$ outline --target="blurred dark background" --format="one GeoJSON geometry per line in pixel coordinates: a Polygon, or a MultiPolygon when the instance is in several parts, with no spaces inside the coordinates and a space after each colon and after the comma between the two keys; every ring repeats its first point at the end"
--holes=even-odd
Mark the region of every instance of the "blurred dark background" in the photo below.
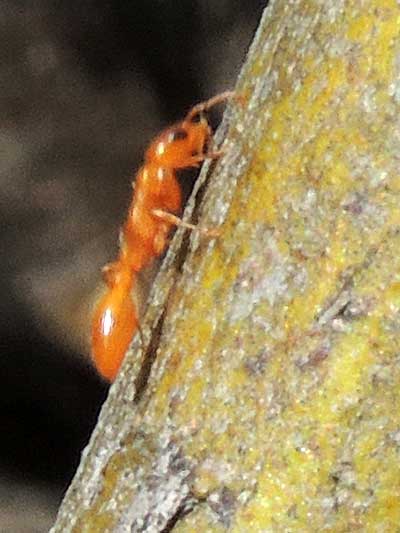
{"type": "Polygon", "coordinates": [[[126,0],[73,2],[48,0],[22,2],[3,0],[0,7],[2,45],[0,49],[0,180],[0,234],[2,254],[0,284],[1,383],[0,396],[0,532],[47,532],[93,426],[108,389],[91,368],[87,343],[91,304],[100,281],[100,267],[116,254],[118,230],[130,199],[131,181],[149,141],[159,130],[180,117],[195,103],[233,85],[267,0],[160,0],[140,3],[126,0]]]}

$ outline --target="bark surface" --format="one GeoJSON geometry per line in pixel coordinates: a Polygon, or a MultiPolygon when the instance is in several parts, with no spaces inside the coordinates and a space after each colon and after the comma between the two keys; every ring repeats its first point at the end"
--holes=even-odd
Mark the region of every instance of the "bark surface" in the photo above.
{"type": "Polygon", "coordinates": [[[274,0],[266,10],[236,88],[244,103],[230,105],[216,139],[226,152],[212,170],[205,165],[186,213],[202,225],[221,228],[220,238],[210,240],[179,230],[158,276],[144,325],[145,347],[136,338],[104,407],[79,469],[61,507],[53,532],[79,531],[142,532],[305,531],[394,531],[400,522],[400,168],[400,5],[390,0],[291,0],[274,0]]]}

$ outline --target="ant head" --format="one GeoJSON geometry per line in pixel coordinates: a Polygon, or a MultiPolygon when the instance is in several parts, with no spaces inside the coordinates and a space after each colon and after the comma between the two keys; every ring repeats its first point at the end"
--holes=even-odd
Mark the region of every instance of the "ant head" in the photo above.
{"type": "Polygon", "coordinates": [[[200,113],[189,117],[164,131],[156,138],[150,146],[146,154],[146,162],[156,164],[174,169],[196,166],[194,162],[196,157],[204,153],[205,146],[211,134],[210,129],[206,120],[200,113]]]}

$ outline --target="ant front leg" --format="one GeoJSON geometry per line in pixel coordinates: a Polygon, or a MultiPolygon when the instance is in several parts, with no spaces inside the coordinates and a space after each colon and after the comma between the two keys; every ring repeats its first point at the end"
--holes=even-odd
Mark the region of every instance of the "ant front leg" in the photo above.
{"type": "Polygon", "coordinates": [[[189,229],[193,231],[197,231],[211,238],[219,236],[219,230],[212,228],[202,228],[198,226],[184,221],[180,218],[176,216],[171,213],[164,211],[160,209],[153,209],[152,214],[170,225],[173,225],[179,227],[183,227],[189,229]]]}
{"type": "Polygon", "coordinates": [[[218,159],[224,154],[224,150],[217,150],[213,151],[207,152],[206,153],[194,156],[191,157],[187,162],[187,167],[196,167],[198,166],[203,162],[208,159],[218,159]]]}

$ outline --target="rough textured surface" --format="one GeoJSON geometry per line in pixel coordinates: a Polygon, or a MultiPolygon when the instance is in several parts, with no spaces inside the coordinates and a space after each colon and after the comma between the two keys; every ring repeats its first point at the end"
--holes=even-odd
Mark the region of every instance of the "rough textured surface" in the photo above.
{"type": "Polygon", "coordinates": [[[224,157],[218,163],[204,198],[200,224],[221,226],[221,238],[206,243],[193,234],[184,264],[180,231],[160,273],[144,330],[153,323],[152,349],[141,353],[137,341],[111,393],[88,451],[62,507],[54,531],[263,531],[395,531],[400,521],[400,388],[400,225],[400,125],[398,114],[400,95],[400,7],[396,1],[274,1],[267,10],[237,87],[246,104],[230,108],[219,138],[227,132],[224,157]],[[150,375],[139,366],[147,358],[150,375]]]}

